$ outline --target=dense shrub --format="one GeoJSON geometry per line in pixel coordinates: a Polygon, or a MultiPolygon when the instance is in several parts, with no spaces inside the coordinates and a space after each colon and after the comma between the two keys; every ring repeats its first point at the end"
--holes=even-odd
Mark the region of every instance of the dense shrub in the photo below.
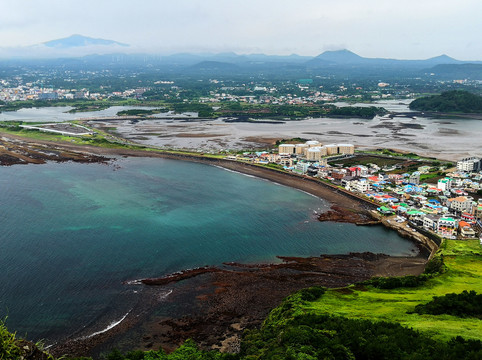
{"type": "Polygon", "coordinates": [[[426,282],[432,276],[428,274],[421,274],[423,275],[415,276],[391,277],[375,277],[362,283],[362,284],[366,285],[370,285],[376,288],[381,289],[392,289],[404,287],[416,287],[420,286],[426,282]]]}
{"type": "Polygon", "coordinates": [[[428,262],[425,268],[424,274],[434,274],[432,275],[444,273],[445,269],[443,255],[435,257],[433,259],[428,262]]]}
{"type": "Polygon", "coordinates": [[[433,300],[426,304],[420,304],[416,306],[414,312],[421,314],[429,314],[434,315],[447,314],[462,317],[473,317],[482,318],[482,294],[478,294],[474,291],[467,292],[465,289],[463,292],[458,294],[454,293],[447,294],[443,296],[433,298],[433,300]]]}

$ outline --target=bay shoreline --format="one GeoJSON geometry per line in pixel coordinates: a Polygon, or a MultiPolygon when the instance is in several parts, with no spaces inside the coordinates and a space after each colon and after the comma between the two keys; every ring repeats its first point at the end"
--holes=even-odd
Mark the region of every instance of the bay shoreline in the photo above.
{"type": "MultiPolygon", "coordinates": [[[[201,272],[192,278],[181,278],[175,285],[175,290],[167,297],[167,301],[173,303],[184,301],[188,304],[186,314],[165,318],[151,315],[159,305],[158,294],[172,289],[171,281],[152,286],[144,292],[145,297],[123,321],[113,328],[94,337],[71,338],[52,346],[50,350],[55,355],[67,354],[73,356],[97,355],[120,344],[129,344],[128,348],[154,349],[160,347],[172,351],[188,338],[192,338],[206,349],[218,348],[224,351],[235,351],[243,331],[260,325],[271,309],[278,305],[283,298],[302,288],[317,285],[329,287],[340,287],[365,280],[373,276],[390,276],[417,275],[423,271],[428,255],[422,251],[417,257],[395,257],[379,254],[322,255],[318,257],[300,258],[283,258],[282,264],[225,264],[225,267],[207,272],[201,272]]],[[[93,162],[103,162],[110,157],[153,157],[202,163],[253,176],[303,191],[328,201],[332,206],[369,218],[369,211],[375,209],[375,204],[351,195],[341,189],[322,183],[318,180],[250,164],[192,154],[184,154],[127,149],[106,148],[32,140],[31,143],[92,156],[93,162]]],[[[30,141],[19,137],[13,137],[20,141],[30,141]]]]}

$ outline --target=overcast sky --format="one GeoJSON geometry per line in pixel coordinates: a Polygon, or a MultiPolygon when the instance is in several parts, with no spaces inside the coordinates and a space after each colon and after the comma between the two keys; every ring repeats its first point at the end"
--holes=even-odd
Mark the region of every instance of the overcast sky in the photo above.
{"type": "Polygon", "coordinates": [[[27,46],[76,34],[114,40],[126,43],[139,50],[150,50],[165,54],[179,52],[216,52],[233,51],[237,53],[249,53],[317,55],[326,50],[348,49],[362,56],[407,59],[423,59],[443,54],[462,60],[482,60],[482,0],[234,0],[64,0],[0,0],[0,47],[27,46]]]}

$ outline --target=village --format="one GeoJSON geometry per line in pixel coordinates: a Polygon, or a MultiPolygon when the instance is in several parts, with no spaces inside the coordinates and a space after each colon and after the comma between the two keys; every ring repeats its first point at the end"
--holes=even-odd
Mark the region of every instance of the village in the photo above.
{"type": "Polygon", "coordinates": [[[323,144],[318,141],[312,140],[301,143],[283,143],[278,146],[278,151],[246,153],[239,155],[230,155],[225,158],[231,160],[247,161],[296,173],[302,176],[315,178],[349,192],[378,206],[377,210],[382,217],[389,218],[388,223],[396,221],[398,227],[405,226],[407,230],[420,232],[450,239],[468,239],[482,236],[482,160],[478,158],[464,158],[457,162],[456,167],[449,168],[438,161],[426,162],[418,158],[389,155],[383,156],[356,152],[353,144],[323,144]],[[365,162],[377,158],[390,164],[384,166],[365,162]]]}

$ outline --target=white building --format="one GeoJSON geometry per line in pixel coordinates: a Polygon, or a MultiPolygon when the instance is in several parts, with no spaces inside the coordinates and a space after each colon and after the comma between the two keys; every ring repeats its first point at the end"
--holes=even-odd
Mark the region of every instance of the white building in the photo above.
{"type": "Polygon", "coordinates": [[[439,179],[437,184],[437,188],[443,191],[447,191],[451,189],[452,185],[452,180],[449,178],[445,178],[443,179],[439,179]]]}
{"type": "Polygon", "coordinates": [[[481,170],[481,159],[479,158],[472,157],[470,158],[465,158],[457,162],[457,170],[462,171],[468,172],[472,172],[481,170]]]}
{"type": "Polygon", "coordinates": [[[306,173],[308,168],[310,165],[310,163],[302,162],[298,162],[295,167],[295,171],[299,173],[304,174],[306,173]]]}
{"type": "Polygon", "coordinates": [[[349,187],[348,190],[357,192],[361,193],[365,193],[370,190],[371,190],[371,184],[365,179],[362,179],[358,180],[354,180],[349,183],[349,187]]]}

